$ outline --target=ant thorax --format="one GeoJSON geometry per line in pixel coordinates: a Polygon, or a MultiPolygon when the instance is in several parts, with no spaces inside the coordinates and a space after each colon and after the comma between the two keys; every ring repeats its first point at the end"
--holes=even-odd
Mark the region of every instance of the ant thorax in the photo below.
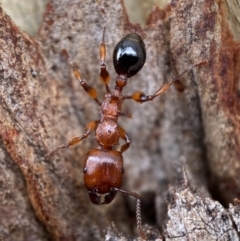
{"type": "Polygon", "coordinates": [[[116,120],[117,121],[120,111],[121,113],[122,100],[121,96],[117,96],[113,94],[106,94],[103,102],[101,108],[101,121],[106,118],[111,118],[116,120]]]}
{"type": "Polygon", "coordinates": [[[113,148],[113,147],[119,143],[119,138],[120,138],[118,130],[118,125],[116,120],[108,117],[105,117],[102,122],[100,122],[96,130],[95,137],[96,140],[100,146],[100,148],[108,150],[113,148]]]}

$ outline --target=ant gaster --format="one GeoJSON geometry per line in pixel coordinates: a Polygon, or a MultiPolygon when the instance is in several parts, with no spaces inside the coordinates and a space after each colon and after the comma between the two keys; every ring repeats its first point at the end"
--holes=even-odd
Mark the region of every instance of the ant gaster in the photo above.
{"type": "Polygon", "coordinates": [[[166,82],[152,95],[146,95],[142,92],[138,91],[129,96],[122,95],[122,90],[128,84],[128,79],[138,73],[145,63],[146,57],[145,45],[140,35],[136,33],[131,33],[122,38],[115,48],[113,54],[113,62],[115,70],[118,75],[116,79],[116,85],[112,92],[108,86],[110,77],[105,65],[106,51],[104,40],[105,32],[105,26],[104,28],[102,42],[100,45],[100,57],[101,61],[100,68],[100,78],[106,88],[106,92],[105,97],[102,103],[98,100],[96,89],[88,85],[81,77],[80,73],[74,65],[73,68],[74,75],[88,95],[96,101],[100,107],[100,120],[89,122],[82,136],[73,138],[70,142],[56,149],[49,154],[76,144],[87,138],[90,133],[95,130],[95,138],[98,144],[97,148],[91,150],[86,154],[83,171],[84,175],[84,184],[87,190],[92,203],[97,204],[107,204],[111,202],[118,192],[137,198],[137,225],[140,235],[144,238],[146,237],[142,230],[141,224],[140,195],[134,192],[125,191],[121,189],[124,170],[122,153],[128,149],[130,145],[130,138],[122,127],[118,123],[118,117],[125,114],[121,112],[122,102],[126,99],[131,99],[141,103],[150,101],[166,92],[175,80],[185,73],[202,63],[195,65],[174,78],[166,82]],[[116,149],[120,138],[124,140],[125,144],[116,149]]]}

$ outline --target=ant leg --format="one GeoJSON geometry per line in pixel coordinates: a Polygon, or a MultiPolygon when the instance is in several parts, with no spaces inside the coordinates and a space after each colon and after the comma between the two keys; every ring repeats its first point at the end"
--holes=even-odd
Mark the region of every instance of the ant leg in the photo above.
{"type": "MultiPolygon", "coordinates": [[[[96,89],[88,85],[87,84],[86,82],[81,79],[81,77],[80,73],[77,69],[77,67],[74,63],[72,66],[74,75],[77,80],[79,80],[80,84],[90,97],[94,99],[98,104],[99,105],[101,105],[101,103],[97,98],[97,93],[96,89]]],[[[63,49],[61,53],[62,57],[63,55],[65,59],[69,62],[69,55],[66,49],[63,49]]]]}
{"type": "Polygon", "coordinates": [[[92,98],[97,102],[99,106],[101,106],[101,102],[99,101],[97,97],[97,93],[96,89],[90,86],[84,81],[81,78],[80,72],[79,71],[75,65],[73,65],[73,72],[75,77],[80,83],[80,84],[89,96],[92,98]]]}
{"type": "Polygon", "coordinates": [[[124,140],[126,143],[120,147],[119,151],[122,153],[122,152],[126,151],[129,147],[131,142],[129,137],[125,131],[122,127],[118,126],[119,130],[119,132],[120,138],[124,139],[124,140]]]}
{"type": "Polygon", "coordinates": [[[105,85],[107,93],[110,93],[110,90],[108,84],[110,80],[110,76],[108,71],[106,69],[106,65],[105,61],[106,57],[106,47],[104,41],[104,39],[106,27],[104,26],[103,34],[102,39],[102,43],[100,45],[100,50],[99,48],[101,62],[100,69],[100,78],[101,80],[105,85]]]}
{"type": "Polygon", "coordinates": [[[129,117],[127,118],[132,118],[132,114],[130,113],[125,113],[121,112],[120,111],[119,116],[129,117]]]}
{"type": "Polygon", "coordinates": [[[61,149],[64,149],[77,144],[84,139],[88,137],[88,136],[91,132],[91,131],[95,129],[98,123],[98,121],[93,121],[89,123],[88,124],[86,127],[85,131],[81,137],[76,137],[74,138],[66,144],[59,147],[47,154],[47,156],[50,156],[57,151],[61,149]]]}
{"type": "Polygon", "coordinates": [[[106,62],[105,64],[106,56],[106,51],[105,40],[104,42],[105,37],[106,25],[107,21],[105,9],[102,1],[101,3],[101,10],[104,17],[104,26],[102,38],[102,42],[101,42],[99,50],[101,63],[100,66],[100,79],[104,84],[106,88],[107,93],[110,93],[110,88],[109,90],[108,84],[110,80],[110,76],[108,71],[106,69],[106,62]]]}
{"type": "Polygon", "coordinates": [[[158,96],[162,95],[163,94],[168,91],[168,90],[174,81],[178,80],[179,78],[180,77],[194,68],[202,65],[206,65],[206,61],[202,62],[201,62],[192,66],[191,68],[184,71],[178,75],[164,83],[156,92],[155,94],[151,95],[146,95],[142,92],[138,91],[134,93],[130,96],[123,96],[123,99],[132,99],[136,101],[137,102],[143,103],[144,102],[151,101],[158,96]]]}

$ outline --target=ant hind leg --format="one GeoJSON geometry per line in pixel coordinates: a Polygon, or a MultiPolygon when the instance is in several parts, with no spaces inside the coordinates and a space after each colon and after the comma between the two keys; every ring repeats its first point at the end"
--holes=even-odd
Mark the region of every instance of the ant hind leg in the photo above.
{"type": "Polygon", "coordinates": [[[110,80],[110,76],[109,73],[106,68],[106,47],[104,41],[105,31],[106,27],[104,26],[103,34],[102,39],[102,41],[99,48],[100,57],[101,61],[100,68],[100,78],[101,80],[104,84],[106,88],[107,93],[110,93],[110,90],[108,84],[110,80]]]}
{"type": "Polygon", "coordinates": [[[106,88],[107,93],[110,93],[110,90],[108,84],[110,80],[110,76],[109,73],[106,68],[106,53],[105,38],[105,34],[107,22],[106,12],[104,7],[104,3],[101,1],[100,5],[101,7],[101,11],[103,15],[104,21],[104,26],[103,30],[102,41],[99,48],[100,60],[101,60],[100,69],[100,79],[104,84],[106,88]]]}
{"type": "Polygon", "coordinates": [[[81,75],[79,71],[76,66],[76,65],[73,64],[73,72],[75,77],[79,82],[80,84],[89,96],[95,100],[99,106],[101,106],[101,102],[99,101],[97,97],[97,93],[96,89],[90,86],[84,81],[81,79],[81,75]]]}
{"type": "Polygon", "coordinates": [[[151,101],[158,96],[162,95],[163,94],[168,91],[168,90],[173,83],[174,82],[180,78],[178,77],[180,77],[186,73],[190,71],[194,68],[202,65],[206,65],[207,63],[208,62],[204,61],[202,62],[201,62],[192,66],[191,68],[185,70],[181,73],[173,78],[167,81],[152,95],[145,95],[143,92],[139,91],[134,92],[131,96],[123,96],[123,99],[132,99],[136,101],[137,102],[141,103],[149,101],[151,101]]]}

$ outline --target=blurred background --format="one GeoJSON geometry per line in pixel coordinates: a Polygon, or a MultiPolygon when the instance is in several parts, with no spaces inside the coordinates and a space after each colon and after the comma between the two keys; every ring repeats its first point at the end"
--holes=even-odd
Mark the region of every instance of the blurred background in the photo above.
{"type": "MultiPolygon", "coordinates": [[[[45,7],[48,1],[46,0],[26,0],[22,1],[18,0],[0,0],[0,4],[6,13],[11,16],[15,23],[24,31],[33,36],[37,34],[39,26],[41,25],[42,18],[45,10],[45,7]]],[[[124,0],[124,2],[129,18],[132,23],[138,23],[144,26],[147,18],[153,6],[158,6],[162,7],[171,0],[134,0],[128,1],[130,0],[124,0]]]]}

